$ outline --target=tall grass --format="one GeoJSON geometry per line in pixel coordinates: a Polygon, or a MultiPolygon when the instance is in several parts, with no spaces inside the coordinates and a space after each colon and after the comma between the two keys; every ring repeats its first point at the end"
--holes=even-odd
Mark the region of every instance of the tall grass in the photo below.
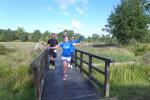
{"type": "MultiPolygon", "coordinates": [[[[133,48],[131,46],[129,47],[120,47],[122,48],[114,47],[96,48],[92,48],[86,47],[86,50],[84,47],[84,49],[80,47],[78,49],[97,55],[110,58],[115,60],[116,62],[110,66],[110,97],[114,100],[150,100],[150,94],[149,96],[150,90],[150,65],[148,65],[141,60],[143,60],[143,55],[139,56],[135,56],[133,48]],[[130,63],[133,62],[135,63],[130,63]]],[[[93,76],[103,83],[104,81],[104,76],[97,72],[98,71],[93,70],[93,76]]],[[[94,64],[100,69],[104,70],[104,62],[94,59],[93,60],[93,64],[94,64]]],[[[83,56],[84,58],[84,60],[88,61],[88,57],[87,56],[83,56]]],[[[83,68],[88,71],[88,69],[86,65],[85,64],[83,68]]],[[[148,58],[147,56],[149,53],[147,55],[147,52],[144,56],[144,57],[148,58]]],[[[78,55],[79,57],[79,54],[78,55]]]]}
{"type": "Polygon", "coordinates": [[[110,58],[117,62],[123,62],[134,61],[135,59],[134,53],[124,48],[112,47],[99,48],[91,47],[93,48],[87,47],[86,47],[83,49],[83,47],[78,47],[78,49],[83,50],[87,52],[98,55],[104,57],[110,58]]]}
{"type": "Polygon", "coordinates": [[[31,68],[29,65],[33,60],[34,59],[31,52],[32,52],[33,46],[34,48],[34,43],[16,42],[3,42],[5,43],[0,43],[1,44],[5,46],[9,49],[13,49],[13,52],[7,52],[7,55],[0,55],[0,100],[35,100],[33,78],[31,68]]]}
{"type": "Polygon", "coordinates": [[[150,68],[149,66],[145,66],[141,64],[124,64],[126,65],[121,65],[111,66],[110,69],[110,74],[110,93],[113,98],[114,96],[119,98],[119,100],[149,100],[150,96],[149,94],[150,92],[150,68]]]}

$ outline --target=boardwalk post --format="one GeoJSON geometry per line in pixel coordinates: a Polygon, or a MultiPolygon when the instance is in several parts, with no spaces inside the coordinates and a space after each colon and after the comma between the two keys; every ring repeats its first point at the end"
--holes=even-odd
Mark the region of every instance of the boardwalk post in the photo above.
{"type": "Polygon", "coordinates": [[[83,54],[84,53],[80,52],[80,72],[82,72],[83,68],[83,54]]]}
{"type": "Polygon", "coordinates": [[[39,74],[38,76],[39,72],[38,74],[38,68],[36,67],[35,66],[33,70],[34,76],[35,89],[36,93],[35,91],[36,95],[36,100],[41,100],[41,92],[40,87],[39,74]]]}
{"type": "Polygon", "coordinates": [[[75,68],[77,65],[77,50],[75,50],[75,63],[74,61],[75,64],[75,68]]]}
{"type": "Polygon", "coordinates": [[[105,62],[105,78],[104,89],[104,93],[105,97],[109,97],[109,79],[110,73],[109,72],[110,62],[106,61],[105,62]]]}
{"type": "Polygon", "coordinates": [[[89,76],[90,80],[92,76],[92,57],[93,56],[89,55],[89,76]]]}

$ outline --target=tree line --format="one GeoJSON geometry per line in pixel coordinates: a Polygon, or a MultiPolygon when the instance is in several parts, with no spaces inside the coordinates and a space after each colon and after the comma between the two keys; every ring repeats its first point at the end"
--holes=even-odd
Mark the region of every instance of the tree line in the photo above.
{"type": "MultiPolygon", "coordinates": [[[[76,36],[78,39],[79,37],[81,38],[88,42],[102,42],[111,44],[114,43],[121,44],[125,45],[124,44],[139,42],[150,42],[150,1],[148,0],[120,0],[120,2],[114,9],[111,13],[107,20],[107,24],[102,30],[102,31],[106,31],[110,34],[106,35],[93,34],[93,35],[86,38],[78,33],[76,36]]],[[[30,33],[25,31],[22,27],[18,27],[18,29],[14,31],[13,31],[9,29],[6,30],[0,29],[0,41],[30,41],[37,42],[41,40],[42,41],[47,41],[51,32],[47,31],[46,31],[43,33],[40,32],[40,30],[35,30],[34,32],[30,33]]],[[[57,32],[57,37],[58,41],[63,41],[63,35],[64,31],[65,31],[67,31],[68,36],[71,37],[74,33],[74,31],[73,30],[65,30],[58,33],[57,32]]]]}
{"type": "MultiPolygon", "coordinates": [[[[29,41],[29,42],[38,42],[38,41],[44,41],[44,42],[47,42],[47,40],[50,38],[50,34],[52,33],[48,31],[46,31],[42,33],[40,30],[34,30],[33,32],[26,32],[23,27],[19,27],[17,28],[18,29],[13,31],[14,30],[8,29],[6,30],[6,29],[0,29],[0,42],[22,41],[21,42],[26,42],[26,41],[29,41]]],[[[68,37],[71,37],[71,36],[75,35],[76,38],[79,38],[79,37],[81,38],[84,39],[84,36],[81,35],[79,33],[74,34],[74,31],[73,30],[64,30],[64,31],[57,33],[57,39],[58,39],[58,41],[63,41],[63,34],[64,34],[64,31],[66,31],[67,32],[68,37]]]]}

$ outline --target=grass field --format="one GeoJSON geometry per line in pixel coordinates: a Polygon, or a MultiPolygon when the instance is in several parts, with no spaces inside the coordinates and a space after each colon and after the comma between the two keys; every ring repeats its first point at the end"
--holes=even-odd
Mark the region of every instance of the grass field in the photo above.
{"type": "MultiPolygon", "coordinates": [[[[83,50],[87,52],[101,56],[110,58],[114,60],[116,62],[113,64],[111,64],[110,71],[110,94],[111,98],[114,98],[118,100],[150,100],[150,65],[146,63],[145,62],[143,58],[145,57],[146,59],[150,58],[148,51],[144,51],[141,55],[137,56],[135,55],[133,46],[129,46],[127,47],[106,47],[102,48],[84,47],[78,47],[78,49],[83,50]]],[[[29,65],[37,55],[39,53],[32,52],[33,49],[35,45],[35,43],[25,42],[2,42],[1,41],[0,46],[1,44],[5,46],[9,49],[7,53],[5,54],[0,55],[0,100],[35,100],[35,97],[33,80],[31,68],[29,65]]],[[[93,62],[95,65],[96,63],[99,68],[103,69],[104,63],[95,59],[94,58],[93,62]]],[[[95,71],[94,71],[93,75],[101,81],[104,81],[104,77],[95,71]]],[[[88,57],[84,55],[84,59],[88,61],[88,57]]],[[[148,45],[147,43],[148,47],[150,47],[149,43],[148,45]]],[[[87,69],[85,66],[84,64],[85,69],[87,69]]]]}
{"type": "Polygon", "coordinates": [[[25,42],[2,42],[1,41],[0,46],[1,44],[7,47],[8,50],[9,48],[9,52],[6,53],[8,54],[4,54],[0,55],[0,100],[35,100],[35,96],[33,80],[31,68],[29,65],[31,63],[35,56],[36,55],[32,53],[32,51],[35,45],[35,43],[25,42]]]}
{"type": "MultiPolygon", "coordinates": [[[[149,49],[148,49],[144,51],[141,55],[137,56],[135,55],[134,50],[134,46],[132,45],[133,46],[119,47],[101,47],[97,48],[91,47],[84,47],[84,50],[83,47],[78,47],[78,49],[97,55],[113,59],[116,62],[113,64],[111,64],[110,71],[110,97],[114,100],[114,99],[121,100],[150,100],[150,94],[149,96],[150,90],[150,65],[146,63],[145,62],[143,58],[146,52],[149,52],[149,49]]],[[[100,69],[104,70],[104,63],[102,63],[102,61],[97,60],[93,60],[93,63],[97,65],[100,69]]],[[[93,69],[93,75],[102,82],[104,82],[104,76],[103,76],[95,71],[93,69]]],[[[84,58],[87,62],[88,61],[88,57],[86,56],[84,56],[84,58]]],[[[87,69],[86,65],[84,65],[84,69],[88,70],[87,69]]],[[[146,44],[148,48],[150,47],[150,44],[146,44]]],[[[148,57],[145,58],[148,59],[148,57]]]]}

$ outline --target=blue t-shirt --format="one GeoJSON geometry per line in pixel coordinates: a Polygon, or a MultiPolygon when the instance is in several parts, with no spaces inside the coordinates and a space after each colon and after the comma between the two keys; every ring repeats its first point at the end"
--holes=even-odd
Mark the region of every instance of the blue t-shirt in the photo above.
{"type": "Polygon", "coordinates": [[[62,47],[63,52],[62,50],[62,56],[65,57],[71,57],[71,48],[72,44],[69,40],[68,42],[63,42],[58,46],[62,47]]]}
{"type": "MultiPolygon", "coordinates": [[[[78,39],[74,40],[70,40],[70,41],[72,44],[75,43],[80,43],[80,40],[78,39]]],[[[71,47],[71,53],[74,53],[75,51],[75,46],[73,44],[71,47]]]]}

